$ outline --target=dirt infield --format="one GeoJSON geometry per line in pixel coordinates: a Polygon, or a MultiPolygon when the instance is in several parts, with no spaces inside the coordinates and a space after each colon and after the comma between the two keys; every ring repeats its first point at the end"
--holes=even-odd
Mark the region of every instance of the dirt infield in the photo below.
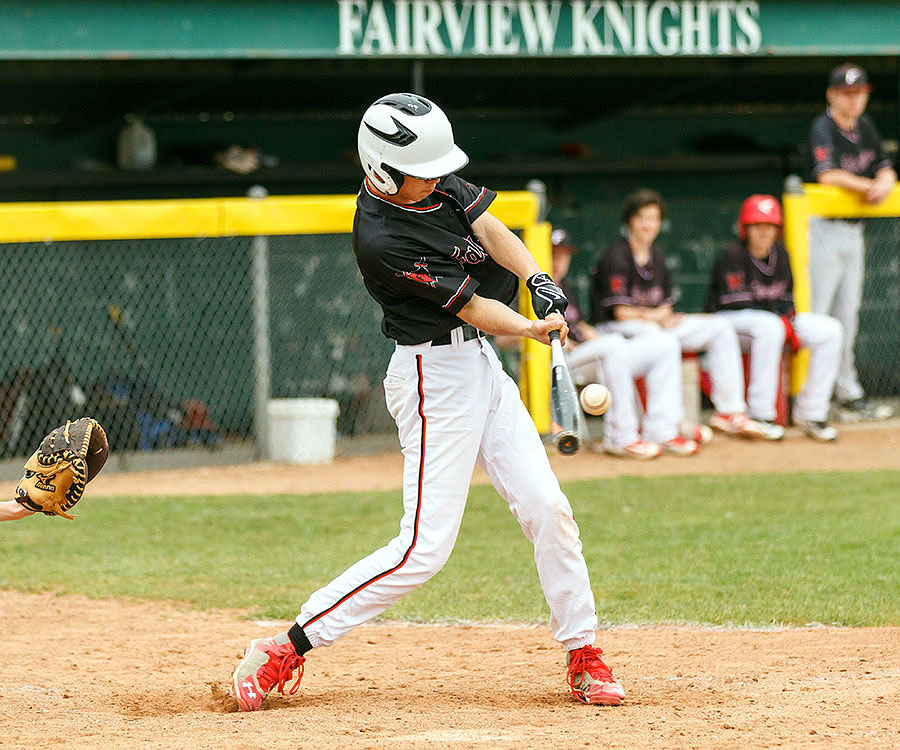
{"type": "MultiPolygon", "coordinates": [[[[289,697],[274,696],[258,714],[238,714],[228,692],[230,675],[248,639],[284,630],[288,623],[252,623],[233,612],[199,613],[175,604],[118,601],[0,591],[0,625],[4,647],[0,652],[0,748],[326,748],[545,748],[900,747],[900,628],[753,630],[704,629],[684,627],[618,628],[601,631],[598,640],[628,693],[626,705],[616,708],[587,707],[572,702],[564,682],[563,654],[546,627],[491,625],[434,626],[385,623],[362,626],[330,649],[311,653],[299,692],[289,697]]],[[[844,429],[838,445],[818,445],[793,434],[779,445],[716,439],[700,457],[637,463],[590,454],[551,459],[563,480],[631,474],[728,473],[743,471],[852,470],[900,467],[900,425],[844,429]]],[[[401,474],[398,455],[341,459],[325,467],[293,467],[262,464],[224,469],[100,475],[89,494],[121,495],[307,492],[396,487],[401,474]]]]}

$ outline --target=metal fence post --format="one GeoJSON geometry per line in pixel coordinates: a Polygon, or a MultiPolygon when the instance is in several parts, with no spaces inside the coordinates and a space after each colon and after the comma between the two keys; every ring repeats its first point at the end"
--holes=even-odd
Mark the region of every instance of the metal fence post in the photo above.
{"type": "MultiPolygon", "coordinates": [[[[254,402],[253,431],[256,442],[256,457],[264,460],[269,458],[268,431],[268,412],[267,408],[271,393],[271,361],[269,319],[269,244],[268,237],[264,235],[253,236],[251,245],[252,259],[253,314],[254,370],[254,402]]],[[[251,187],[248,192],[248,198],[262,200],[268,196],[268,192],[264,187],[257,185],[251,187]]]]}

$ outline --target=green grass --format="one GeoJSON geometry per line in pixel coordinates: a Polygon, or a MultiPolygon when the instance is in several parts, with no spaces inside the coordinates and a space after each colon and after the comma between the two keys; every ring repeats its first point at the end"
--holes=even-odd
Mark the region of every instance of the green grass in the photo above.
{"type": "MultiPolygon", "coordinates": [[[[635,478],[570,483],[564,486],[576,512],[601,620],[616,623],[677,622],[746,625],[829,623],[848,625],[900,624],[900,471],[719,477],[635,478]]],[[[0,588],[85,594],[89,596],[181,600],[201,609],[228,608],[244,610],[256,617],[292,618],[309,592],[396,535],[400,513],[399,492],[307,496],[121,499],[85,498],[75,522],[39,517],[0,525],[0,588]]],[[[490,487],[473,488],[457,545],[447,567],[434,579],[386,612],[387,617],[424,621],[485,620],[544,622],[549,618],[532,562],[532,549],[502,501],[490,487]]]]}

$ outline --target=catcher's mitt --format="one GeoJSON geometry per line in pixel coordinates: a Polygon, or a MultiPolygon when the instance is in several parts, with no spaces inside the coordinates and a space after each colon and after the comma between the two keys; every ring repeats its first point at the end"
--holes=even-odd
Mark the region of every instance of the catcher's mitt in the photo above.
{"type": "Polygon", "coordinates": [[[76,504],[83,494],[86,484],[98,474],[107,460],[109,449],[105,432],[99,423],[92,418],[84,417],[55,429],[41,441],[40,446],[25,465],[25,472],[16,489],[16,501],[29,510],[72,519],[66,512],[76,504]]]}

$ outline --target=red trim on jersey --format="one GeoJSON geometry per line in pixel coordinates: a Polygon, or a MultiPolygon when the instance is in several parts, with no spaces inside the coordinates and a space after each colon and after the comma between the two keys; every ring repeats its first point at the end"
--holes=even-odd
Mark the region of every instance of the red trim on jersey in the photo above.
{"type": "Polygon", "coordinates": [[[418,412],[422,421],[420,445],[420,458],[418,472],[417,499],[412,539],[410,545],[397,565],[371,578],[343,596],[329,608],[311,618],[300,627],[304,629],[331,612],[343,603],[370,585],[395,572],[405,565],[417,543],[421,506],[425,459],[425,446],[427,422],[424,412],[424,391],[422,365],[422,355],[416,355],[416,360],[418,379],[418,393],[419,397],[418,412]]]}
{"type": "Polygon", "coordinates": [[[367,191],[372,197],[385,202],[393,206],[406,210],[417,212],[428,212],[440,208],[441,204],[440,202],[430,206],[422,207],[417,207],[411,204],[406,204],[395,201],[377,191],[377,189],[373,187],[366,176],[364,182],[367,191]]]}
{"type": "Polygon", "coordinates": [[[478,196],[474,200],[474,201],[465,207],[466,214],[479,203],[485,196],[487,192],[484,186],[478,196]]]}
{"type": "Polygon", "coordinates": [[[471,276],[467,276],[455,293],[442,307],[447,310],[460,295],[471,279],[471,276]]]}

